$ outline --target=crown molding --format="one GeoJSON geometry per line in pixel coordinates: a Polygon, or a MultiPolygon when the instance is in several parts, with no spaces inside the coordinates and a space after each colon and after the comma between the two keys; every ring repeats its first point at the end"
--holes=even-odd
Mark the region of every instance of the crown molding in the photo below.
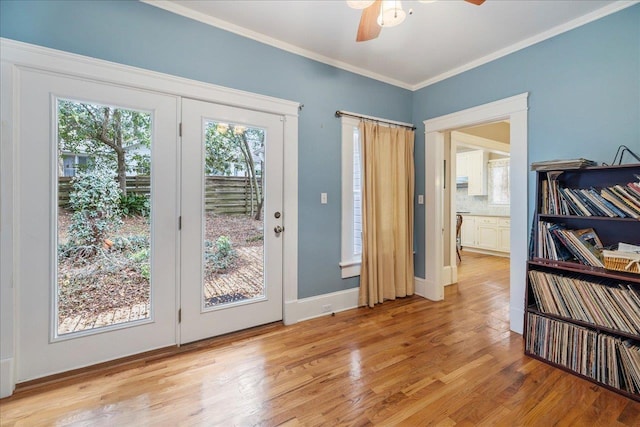
{"type": "Polygon", "coordinates": [[[168,0],[139,0],[142,2],[168,11],[257,41],[313,60],[408,90],[415,91],[475,68],[558,35],[576,28],[634,5],[640,3],[640,0],[622,0],[613,2],[601,8],[583,16],[521,41],[505,48],[416,84],[405,82],[333,59],[248,29],[208,15],[190,9],[168,0]]]}
{"type": "Polygon", "coordinates": [[[559,25],[544,32],[531,37],[461,66],[445,72],[411,87],[412,92],[423,88],[495,60],[531,46],[599,19],[634,5],[640,2],[640,0],[623,0],[614,2],[599,9],[563,24],[559,25]]]}
{"type": "Polygon", "coordinates": [[[395,79],[340,61],[325,56],[280,40],[265,35],[231,23],[188,8],[171,1],[165,0],[138,0],[142,2],[208,25],[213,26],[288,52],[369,78],[408,90],[413,90],[412,84],[395,79]]]}

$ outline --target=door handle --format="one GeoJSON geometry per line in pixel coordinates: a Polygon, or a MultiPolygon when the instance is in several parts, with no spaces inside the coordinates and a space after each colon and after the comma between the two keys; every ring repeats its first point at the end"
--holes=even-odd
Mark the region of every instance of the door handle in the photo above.
{"type": "Polygon", "coordinates": [[[284,227],[283,227],[279,225],[278,225],[274,228],[274,232],[277,234],[279,234],[283,232],[284,231],[284,227]]]}

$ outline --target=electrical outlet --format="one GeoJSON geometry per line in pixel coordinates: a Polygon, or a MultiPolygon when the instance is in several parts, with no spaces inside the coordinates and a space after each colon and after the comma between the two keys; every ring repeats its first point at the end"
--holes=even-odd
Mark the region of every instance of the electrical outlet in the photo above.
{"type": "Polygon", "coordinates": [[[423,203],[424,205],[424,195],[418,195],[418,204],[422,205],[423,203]]]}
{"type": "Polygon", "coordinates": [[[332,306],[331,304],[327,304],[322,306],[322,311],[323,313],[327,313],[332,311],[332,306]]]}

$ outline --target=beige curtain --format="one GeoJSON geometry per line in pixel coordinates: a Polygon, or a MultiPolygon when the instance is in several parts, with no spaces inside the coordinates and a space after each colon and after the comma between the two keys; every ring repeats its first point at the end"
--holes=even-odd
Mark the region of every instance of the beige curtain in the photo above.
{"type": "Polygon", "coordinates": [[[414,131],[403,128],[392,128],[368,122],[360,122],[360,135],[363,170],[362,175],[362,214],[363,228],[361,276],[359,298],[359,306],[366,305],[372,307],[377,303],[414,294],[413,240],[414,210],[413,206],[414,194],[414,131]]]}

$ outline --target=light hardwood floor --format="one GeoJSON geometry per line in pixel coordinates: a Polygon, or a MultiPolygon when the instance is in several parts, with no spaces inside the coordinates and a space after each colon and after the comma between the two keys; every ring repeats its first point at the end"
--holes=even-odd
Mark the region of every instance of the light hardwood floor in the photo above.
{"type": "Polygon", "coordinates": [[[312,426],[359,425],[503,425],[640,426],[640,404],[523,355],[523,337],[508,330],[508,259],[463,253],[459,283],[448,287],[444,302],[431,302],[416,296],[387,302],[373,309],[360,308],[286,327],[274,324],[186,346],[178,350],[153,353],[143,360],[130,360],[94,371],[82,371],[64,379],[23,387],[12,397],[0,401],[1,426],[25,425],[205,426],[298,425],[312,426]]]}

